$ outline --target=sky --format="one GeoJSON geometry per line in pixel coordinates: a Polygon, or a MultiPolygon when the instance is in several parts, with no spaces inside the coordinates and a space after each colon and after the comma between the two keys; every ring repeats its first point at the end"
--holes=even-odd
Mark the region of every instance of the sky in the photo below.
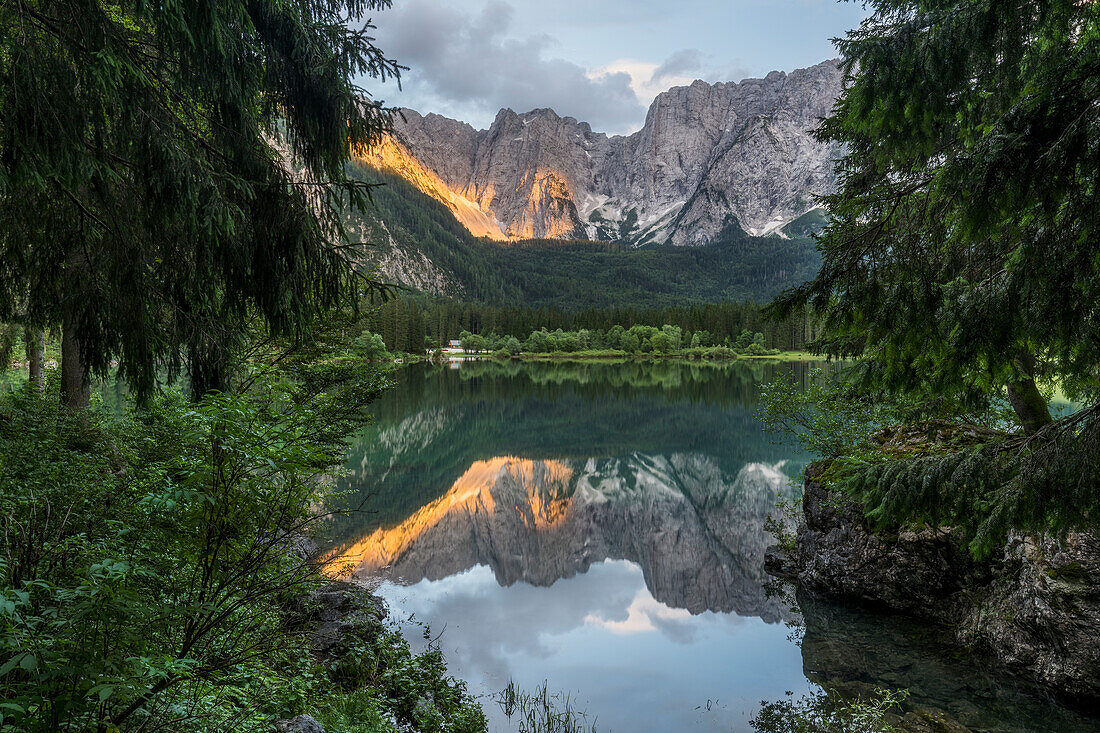
{"type": "Polygon", "coordinates": [[[406,67],[400,83],[359,80],[374,98],[426,114],[432,112],[467,121],[479,129],[488,128],[499,109],[507,106],[520,113],[545,106],[591,124],[594,130],[623,135],[641,128],[648,106],[659,92],[700,79],[708,82],[735,81],[810,66],[838,55],[831,41],[857,25],[867,13],[861,3],[830,0],[438,0],[393,0],[392,8],[373,14],[375,44],[406,67]]]}

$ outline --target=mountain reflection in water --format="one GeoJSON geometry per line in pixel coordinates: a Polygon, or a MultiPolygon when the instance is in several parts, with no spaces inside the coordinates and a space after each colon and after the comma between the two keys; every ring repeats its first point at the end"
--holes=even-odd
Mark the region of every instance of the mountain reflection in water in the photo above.
{"type": "Polygon", "coordinates": [[[488,566],[501,586],[522,582],[542,587],[587,571],[593,564],[608,560],[628,560],[641,568],[647,588],[658,602],[695,614],[710,611],[757,616],[774,623],[782,617],[782,608],[764,595],[763,552],[771,537],[762,529],[766,517],[774,508],[777,496],[789,496],[793,487],[780,464],[749,463],[733,477],[726,476],[708,457],[698,454],[636,455],[582,460],[534,460],[503,456],[475,462],[442,497],[426,505],[396,527],[376,530],[341,553],[360,578],[381,576],[406,585],[425,580],[439,580],[482,564],[488,566]]]}
{"type": "MultiPolygon", "coordinates": [[[[1027,697],[988,677],[956,649],[925,637],[918,625],[860,612],[808,597],[780,600],[766,594],[762,552],[774,540],[763,528],[778,499],[797,496],[796,477],[809,458],[765,433],[755,414],[761,384],[783,369],[805,384],[810,365],[738,363],[724,365],[467,362],[458,370],[417,365],[399,371],[396,387],[371,408],[377,419],[350,450],[343,484],[346,507],[366,509],[331,520],[331,553],[356,577],[376,579],[395,616],[429,626],[445,654],[450,670],[476,694],[491,695],[512,681],[528,691],[545,682],[597,717],[600,731],[745,731],[761,700],[799,696],[821,684],[846,694],[866,696],[877,685],[912,689],[910,709],[941,711],[966,724],[955,731],[1090,730],[1092,725],[1048,702],[1027,697]]],[[[483,701],[493,731],[515,730],[487,696],[483,701]]],[[[407,634],[414,645],[426,643],[415,623],[407,634]]]]}

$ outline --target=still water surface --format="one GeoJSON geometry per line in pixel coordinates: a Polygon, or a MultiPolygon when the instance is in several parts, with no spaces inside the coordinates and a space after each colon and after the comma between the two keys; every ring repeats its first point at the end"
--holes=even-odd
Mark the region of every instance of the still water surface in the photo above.
{"type": "Polygon", "coordinates": [[[488,697],[512,680],[528,691],[543,683],[570,696],[605,731],[745,731],[761,700],[803,695],[824,681],[851,694],[867,693],[874,685],[910,688],[909,708],[945,711],[974,730],[1091,730],[1100,726],[989,679],[969,660],[948,656],[934,635],[906,621],[859,613],[819,599],[769,594],[762,553],[774,540],[763,528],[778,501],[797,497],[796,477],[810,457],[766,434],[755,415],[761,385],[782,369],[805,381],[810,365],[751,362],[726,365],[553,363],[541,364],[467,362],[459,368],[413,365],[396,374],[397,386],[375,405],[375,421],[348,455],[347,504],[368,510],[337,521],[333,528],[335,546],[358,577],[375,580],[396,617],[407,619],[410,640],[423,644],[422,624],[427,624],[445,653],[451,671],[483,699],[493,730],[515,730],[488,697]]]}

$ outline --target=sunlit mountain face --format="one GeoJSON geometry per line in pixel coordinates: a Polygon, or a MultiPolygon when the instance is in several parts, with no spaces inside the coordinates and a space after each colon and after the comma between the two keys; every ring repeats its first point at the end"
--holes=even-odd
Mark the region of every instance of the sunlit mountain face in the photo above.
{"type": "Polygon", "coordinates": [[[411,183],[422,192],[442,203],[453,213],[455,217],[472,235],[501,241],[513,238],[506,235],[498,221],[476,203],[450,187],[435,173],[427,168],[409,152],[407,148],[395,138],[387,137],[379,145],[359,151],[355,156],[357,160],[378,169],[395,173],[411,183]]]}
{"type": "Polygon", "coordinates": [[[702,245],[715,242],[730,224],[751,235],[787,237],[783,227],[818,207],[817,197],[835,189],[833,163],[840,149],[816,139],[811,133],[839,95],[843,76],[835,59],[788,73],[773,71],[763,78],[712,84],[697,81],[662,92],[652,101],[643,128],[628,136],[602,134],[587,124],[544,107],[520,113],[502,108],[489,129],[475,130],[469,123],[404,109],[392,137],[376,150],[367,152],[361,161],[404,178],[422,192],[443,203],[472,234],[497,239],[590,239],[635,244],[702,245]]]}

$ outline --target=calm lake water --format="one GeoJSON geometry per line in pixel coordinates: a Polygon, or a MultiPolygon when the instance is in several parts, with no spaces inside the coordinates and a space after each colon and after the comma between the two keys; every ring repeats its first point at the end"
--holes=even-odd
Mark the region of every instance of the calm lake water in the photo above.
{"type": "Polygon", "coordinates": [[[494,731],[516,730],[490,698],[511,680],[528,691],[543,683],[569,697],[604,731],[745,731],[761,700],[803,695],[824,681],[852,695],[866,693],[876,685],[910,688],[909,708],[943,710],[975,731],[1095,730],[1100,722],[1086,720],[989,679],[978,666],[946,649],[935,634],[902,620],[864,614],[816,598],[769,593],[762,553],[774,540],[763,528],[777,501],[797,498],[796,476],[811,457],[776,441],[756,420],[760,386],[782,369],[804,382],[811,366],[759,362],[712,365],[466,362],[459,368],[414,365],[397,372],[397,386],[375,405],[376,420],[348,455],[347,504],[366,511],[334,521],[333,542],[356,576],[374,581],[415,645],[424,646],[423,623],[444,651],[451,671],[480,695],[494,731]]]}

